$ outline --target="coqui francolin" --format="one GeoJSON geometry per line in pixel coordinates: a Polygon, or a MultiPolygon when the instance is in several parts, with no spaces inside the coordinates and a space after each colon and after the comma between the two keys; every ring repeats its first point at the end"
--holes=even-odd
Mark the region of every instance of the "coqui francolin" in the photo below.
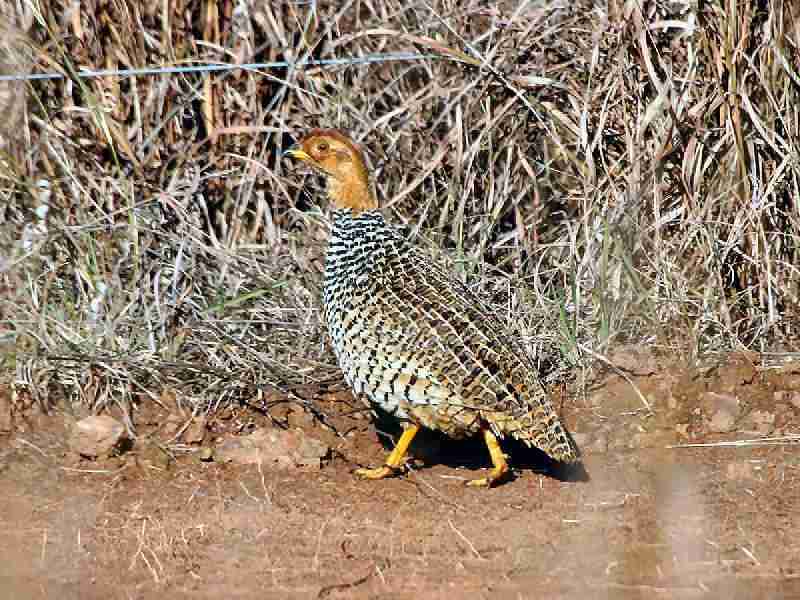
{"type": "Polygon", "coordinates": [[[406,450],[421,426],[439,431],[454,439],[481,434],[488,448],[493,467],[487,476],[467,482],[474,486],[491,486],[508,474],[509,466],[497,440],[507,435],[542,451],[557,461],[574,464],[578,459],[578,452],[549,399],[531,358],[517,339],[474,293],[384,219],[370,187],[367,167],[359,147],[340,131],[316,129],[284,153],[311,166],[326,177],[328,195],[333,207],[333,224],[326,257],[324,281],[324,313],[333,348],[345,378],[355,392],[402,421],[405,429],[383,467],[356,470],[358,477],[381,479],[402,470],[406,450]]]}

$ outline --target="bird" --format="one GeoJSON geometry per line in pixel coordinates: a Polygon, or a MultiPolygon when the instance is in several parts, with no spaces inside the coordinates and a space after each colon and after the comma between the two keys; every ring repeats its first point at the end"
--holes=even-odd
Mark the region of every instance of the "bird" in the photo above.
{"type": "Polygon", "coordinates": [[[579,462],[579,451],[551,403],[531,356],[491,308],[433,257],[409,240],[400,228],[385,221],[370,185],[370,176],[361,148],[344,133],[335,129],[313,129],[282,154],[306,164],[327,180],[327,195],[332,207],[332,224],[325,260],[323,294],[323,312],[334,353],[345,379],[355,393],[402,422],[403,432],[382,467],[356,469],[355,474],[362,479],[382,479],[404,472],[406,450],[421,427],[438,431],[455,440],[482,435],[493,466],[486,476],[467,481],[470,486],[491,487],[506,478],[511,470],[497,438],[511,437],[566,465],[579,462]]]}

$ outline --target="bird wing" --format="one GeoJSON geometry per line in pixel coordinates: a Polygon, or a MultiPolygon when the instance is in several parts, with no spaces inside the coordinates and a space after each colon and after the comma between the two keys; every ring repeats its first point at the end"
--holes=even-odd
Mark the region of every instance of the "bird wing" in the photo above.
{"type": "Polygon", "coordinates": [[[370,277],[372,284],[362,297],[367,309],[368,326],[374,333],[375,355],[393,366],[382,374],[386,393],[410,389],[400,377],[414,377],[410,399],[479,411],[497,433],[507,434],[539,448],[559,460],[573,461],[577,459],[575,448],[559,419],[539,379],[531,357],[519,341],[512,336],[484,302],[424,253],[399,236],[388,247],[381,268],[370,277]]]}
{"type": "Polygon", "coordinates": [[[375,309],[367,312],[369,323],[365,323],[380,342],[376,351],[389,354],[399,366],[406,361],[412,369],[400,368],[401,372],[421,372],[466,400],[480,397],[480,408],[504,410],[516,413],[530,410],[532,401],[544,398],[543,389],[535,375],[535,369],[529,356],[518,340],[509,334],[485,303],[423,252],[398,236],[389,244],[380,270],[371,279],[374,289],[367,290],[365,301],[375,309]]]}

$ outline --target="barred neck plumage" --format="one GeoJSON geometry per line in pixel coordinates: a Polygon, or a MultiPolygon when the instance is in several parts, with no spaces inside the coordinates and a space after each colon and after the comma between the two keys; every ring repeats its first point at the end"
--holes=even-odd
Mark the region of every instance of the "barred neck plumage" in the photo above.
{"type": "Polygon", "coordinates": [[[386,222],[379,209],[362,211],[355,213],[350,208],[336,208],[332,211],[333,225],[333,234],[338,230],[343,231],[358,231],[359,229],[372,230],[379,228],[395,229],[386,222]]]}
{"type": "Polygon", "coordinates": [[[368,269],[371,265],[364,262],[382,258],[385,254],[386,244],[395,244],[404,239],[395,227],[387,223],[379,210],[364,211],[354,215],[350,209],[336,209],[333,213],[333,225],[329,241],[328,254],[328,261],[345,261],[348,267],[358,271],[368,269]],[[351,264],[353,260],[361,264],[351,264]]]}
{"type": "Polygon", "coordinates": [[[408,244],[401,232],[387,222],[378,210],[365,211],[355,214],[349,209],[335,209],[333,213],[333,225],[330,236],[325,265],[325,302],[333,306],[343,300],[343,295],[361,285],[367,284],[375,274],[381,272],[389,255],[395,255],[408,244]]]}

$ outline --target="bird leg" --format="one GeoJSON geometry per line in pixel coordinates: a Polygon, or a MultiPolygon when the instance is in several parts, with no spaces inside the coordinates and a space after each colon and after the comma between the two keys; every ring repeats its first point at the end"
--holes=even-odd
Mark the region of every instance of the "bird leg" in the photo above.
{"type": "Polygon", "coordinates": [[[490,487],[496,482],[503,478],[510,470],[506,461],[506,456],[503,452],[499,444],[497,439],[490,429],[487,428],[482,431],[484,439],[489,451],[493,466],[487,477],[468,481],[466,485],[474,487],[490,487]]]}
{"type": "Polygon", "coordinates": [[[359,477],[367,479],[382,479],[394,475],[400,468],[407,450],[414,437],[419,430],[419,425],[413,424],[404,429],[403,433],[390,454],[387,459],[384,466],[372,469],[363,468],[355,471],[355,474],[359,477]]]}

